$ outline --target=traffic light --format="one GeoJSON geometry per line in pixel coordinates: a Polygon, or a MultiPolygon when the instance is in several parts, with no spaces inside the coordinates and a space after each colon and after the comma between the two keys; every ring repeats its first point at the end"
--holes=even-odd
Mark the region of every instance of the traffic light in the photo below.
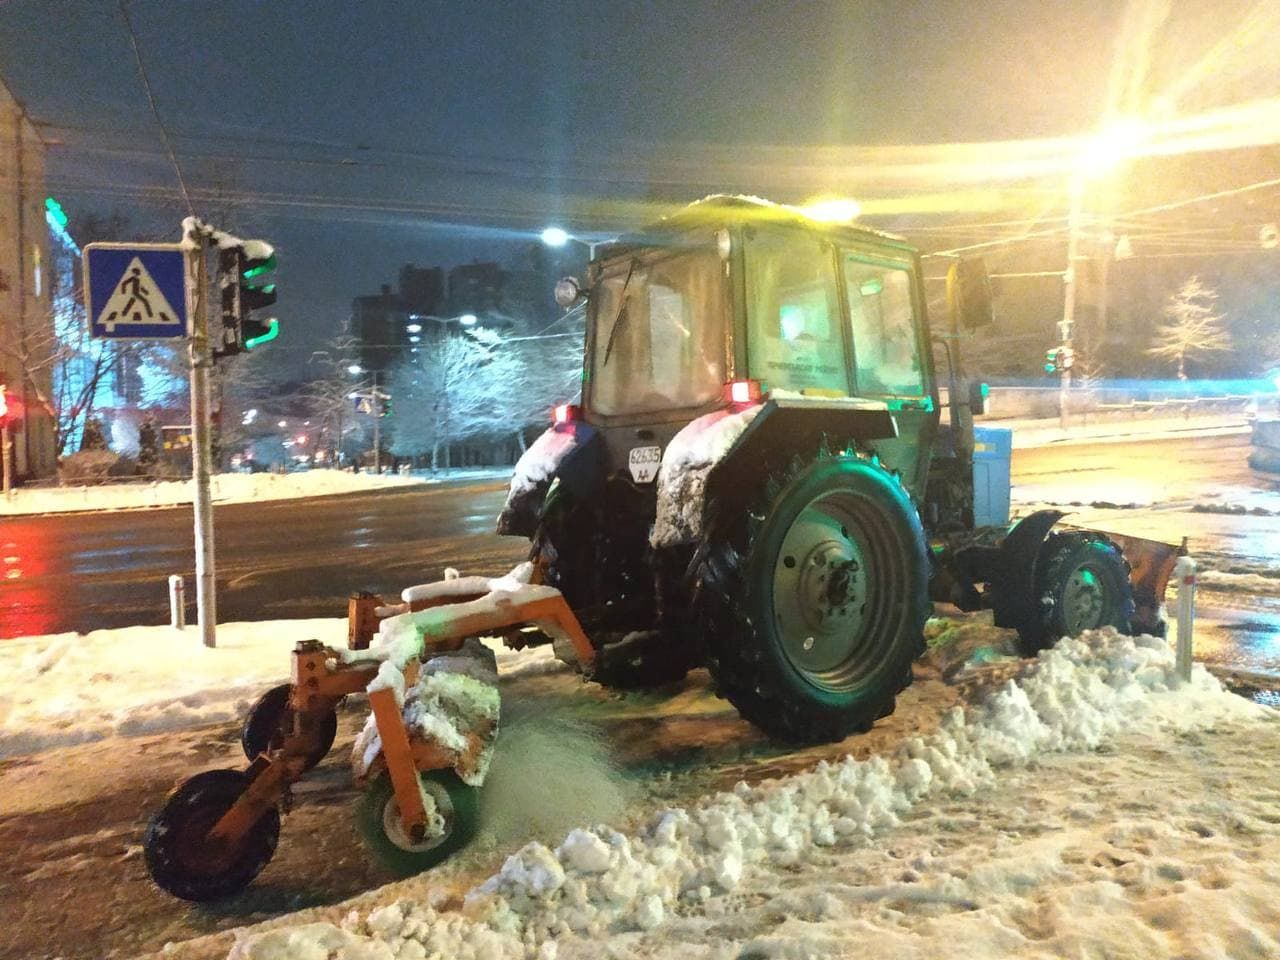
{"type": "Polygon", "coordinates": [[[277,298],[275,282],[270,279],[277,262],[272,246],[261,241],[248,241],[241,245],[219,250],[219,276],[223,325],[227,352],[247,350],[275,339],[279,332],[278,321],[274,318],[257,319],[251,313],[273,305],[277,298]]]}
{"type": "Polygon", "coordinates": [[[1052,374],[1061,370],[1066,371],[1072,368],[1074,360],[1074,349],[1065,345],[1047,349],[1045,355],[1044,372],[1052,374]]]}
{"type": "Polygon", "coordinates": [[[390,395],[384,395],[379,396],[379,416],[384,417],[389,416],[392,412],[392,401],[390,395]]]}

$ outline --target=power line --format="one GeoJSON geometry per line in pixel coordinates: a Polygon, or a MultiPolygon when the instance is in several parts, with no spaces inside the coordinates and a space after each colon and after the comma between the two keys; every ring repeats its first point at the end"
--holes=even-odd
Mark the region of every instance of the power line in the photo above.
{"type": "Polygon", "coordinates": [[[163,138],[170,160],[173,165],[189,214],[194,217],[195,210],[190,197],[185,180],[168,132],[160,115],[150,81],[141,54],[137,36],[128,13],[126,0],[119,0],[119,7],[129,33],[132,47],[139,72],[143,82],[152,113],[163,138]]]}

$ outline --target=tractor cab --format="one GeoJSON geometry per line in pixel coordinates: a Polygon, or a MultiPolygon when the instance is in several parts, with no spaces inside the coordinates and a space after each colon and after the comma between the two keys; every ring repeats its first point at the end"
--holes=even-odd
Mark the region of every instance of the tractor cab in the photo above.
{"type": "Polygon", "coordinates": [[[913,492],[922,493],[928,467],[926,452],[936,426],[938,402],[918,256],[903,240],[865,228],[821,223],[794,209],[742,198],[717,197],[693,205],[651,229],[607,246],[590,266],[586,286],[588,320],[581,417],[603,434],[610,471],[629,471],[638,483],[646,473],[631,466],[652,462],[673,436],[693,419],[749,398],[792,395],[831,400],[858,398],[879,402],[895,413],[899,437],[882,442],[881,456],[904,474],[913,492]],[[632,454],[639,447],[659,448],[654,452],[632,454]]]}

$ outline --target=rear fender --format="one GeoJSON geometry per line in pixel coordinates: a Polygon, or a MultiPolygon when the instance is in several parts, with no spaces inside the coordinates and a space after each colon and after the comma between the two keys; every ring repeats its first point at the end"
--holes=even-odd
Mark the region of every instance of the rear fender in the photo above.
{"type": "Polygon", "coordinates": [[[1053,526],[1064,516],[1066,512],[1055,510],[1041,510],[1033,513],[1017,523],[1005,538],[997,550],[990,554],[991,566],[985,578],[988,582],[996,626],[1016,629],[1036,621],[1041,612],[1035,588],[1040,550],[1053,526]]]}
{"type": "Polygon", "coordinates": [[[897,437],[897,427],[892,415],[883,403],[852,399],[807,398],[799,396],[772,397],[763,405],[717,411],[693,421],[675,436],[665,451],[658,479],[656,516],[650,542],[656,549],[698,543],[705,532],[705,504],[712,497],[732,511],[744,507],[770,466],[797,456],[811,457],[826,439],[837,445],[851,439],[862,441],[897,437]]]}
{"type": "Polygon", "coordinates": [[[603,481],[603,443],[597,430],[584,422],[568,422],[554,425],[542,434],[523,454],[515,468],[504,507],[497,521],[497,534],[533,537],[537,527],[544,499],[552,480],[558,480],[561,488],[578,499],[586,500],[598,493],[603,481]]]}

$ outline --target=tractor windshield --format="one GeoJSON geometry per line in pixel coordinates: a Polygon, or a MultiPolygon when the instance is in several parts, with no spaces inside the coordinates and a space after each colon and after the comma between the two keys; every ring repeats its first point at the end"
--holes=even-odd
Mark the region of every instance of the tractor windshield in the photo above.
{"type": "Polygon", "coordinates": [[[591,411],[607,416],[689,408],[707,403],[719,397],[724,381],[727,298],[722,262],[713,245],[706,248],[646,251],[608,266],[591,292],[592,357],[585,391],[591,411]]]}

